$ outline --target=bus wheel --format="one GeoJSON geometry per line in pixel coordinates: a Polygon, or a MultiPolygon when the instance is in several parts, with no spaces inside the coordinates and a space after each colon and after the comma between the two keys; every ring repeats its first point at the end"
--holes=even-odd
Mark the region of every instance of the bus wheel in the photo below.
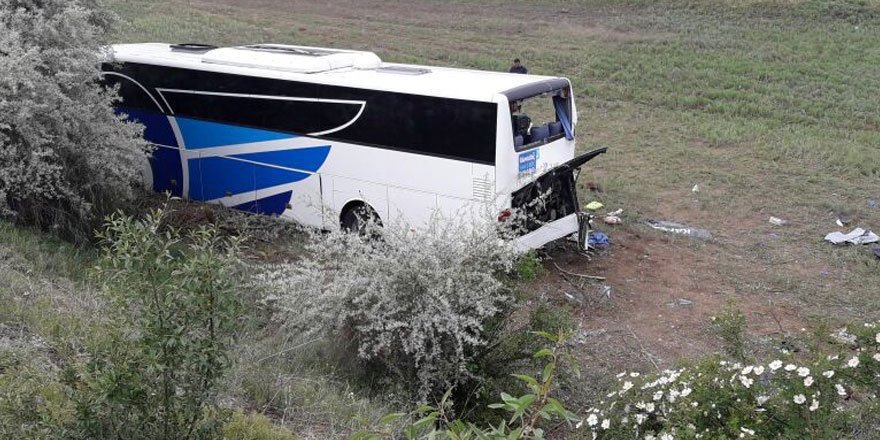
{"type": "Polygon", "coordinates": [[[382,226],[381,220],[376,212],[369,205],[359,203],[347,208],[346,208],[340,217],[340,225],[343,230],[347,232],[356,232],[360,234],[366,234],[368,225],[372,223],[376,226],[382,226]]]}

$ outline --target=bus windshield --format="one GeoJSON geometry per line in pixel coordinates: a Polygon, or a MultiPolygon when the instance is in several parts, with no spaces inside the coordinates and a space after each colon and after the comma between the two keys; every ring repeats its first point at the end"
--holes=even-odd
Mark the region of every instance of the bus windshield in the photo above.
{"type": "Polygon", "coordinates": [[[571,117],[570,91],[567,87],[532,96],[510,101],[511,122],[514,139],[514,144],[516,151],[522,151],[560,139],[564,137],[570,140],[574,138],[571,117]]]}

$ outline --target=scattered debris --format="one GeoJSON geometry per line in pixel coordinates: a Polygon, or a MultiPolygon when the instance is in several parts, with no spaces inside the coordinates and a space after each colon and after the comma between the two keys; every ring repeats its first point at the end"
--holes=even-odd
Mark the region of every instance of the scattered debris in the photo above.
{"type": "Polygon", "coordinates": [[[699,193],[700,191],[700,189],[699,184],[695,184],[692,189],[692,192],[695,193],[699,193]]]}
{"type": "Polygon", "coordinates": [[[839,232],[832,232],[826,235],[824,239],[834,244],[839,244],[848,243],[858,245],[873,243],[880,241],[880,237],[879,237],[871,231],[867,231],[861,228],[855,228],[855,229],[846,234],[839,232]]]}
{"type": "Polygon", "coordinates": [[[680,298],[675,301],[671,303],[667,304],[672,307],[685,306],[690,306],[694,304],[691,300],[684,298],[680,298]]]}
{"type": "Polygon", "coordinates": [[[588,247],[595,248],[604,248],[610,246],[610,240],[608,236],[603,232],[598,230],[590,231],[588,238],[588,247]]]}
{"type": "Polygon", "coordinates": [[[612,297],[612,288],[610,285],[604,284],[601,289],[601,295],[600,293],[601,298],[610,300],[612,297]]]}
{"type": "Polygon", "coordinates": [[[851,223],[851,216],[845,212],[841,212],[837,214],[837,219],[835,223],[840,227],[843,227],[851,223]]]}
{"type": "Polygon", "coordinates": [[[675,234],[688,236],[694,238],[705,240],[709,240],[713,237],[708,230],[696,228],[692,228],[686,225],[678,223],[666,221],[658,221],[650,220],[646,223],[651,227],[658,230],[675,234]]]}
{"type": "Polygon", "coordinates": [[[878,247],[873,249],[873,253],[879,260],[880,258],[880,247],[878,247]]]}
{"type": "Polygon", "coordinates": [[[609,214],[604,217],[603,220],[604,223],[610,225],[614,225],[621,224],[622,222],[621,218],[616,215],[609,214]]]}
{"type": "Polygon", "coordinates": [[[585,205],[585,209],[593,211],[596,211],[600,209],[605,206],[600,202],[598,201],[593,201],[585,205]]]}
{"type": "Polygon", "coordinates": [[[783,219],[773,216],[769,217],[769,222],[774,225],[778,226],[782,226],[788,223],[787,222],[787,221],[783,219]]]}
{"type": "Polygon", "coordinates": [[[868,208],[874,209],[878,209],[876,208],[880,207],[880,202],[874,199],[869,199],[868,201],[867,199],[867,204],[868,208]]]}

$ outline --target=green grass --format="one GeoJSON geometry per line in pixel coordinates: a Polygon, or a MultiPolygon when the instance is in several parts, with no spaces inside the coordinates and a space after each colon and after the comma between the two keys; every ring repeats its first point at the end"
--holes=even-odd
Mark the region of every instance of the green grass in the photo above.
{"type": "MultiPolygon", "coordinates": [[[[610,153],[591,163],[581,179],[598,181],[607,191],[600,199],[610,208],[624,207],[628,219],[653,218],[681,221],[710,229],[717,239],[707,244],[672,239],[669,247],[691,251],[699,258],[719,262],[703,289],[731,291],[739,297],[794,304],[802,317],[831,322],[880,318],[880,267],[867,248],[835,247],[821,242],[826,233],[837,229],[833,212],[848,211],[856,225],[880,230],[880,209],[867,208],[866,200],[880,198],[880,2],[851,0],[603,1],[411,1],[407,9],[374,0],[343,0],[331,4],[253,0],[246,9],[229,0],[108,0],[126,22],[116,39],[121,42],[204,42],[223,45],[274,42],[374,50],[385,60],[505,71],[511,58],[521,57],[532,73],[568,76],[574,82],[580,114],[579,149],[608,145],[610,153]],[[771,227],[766,221],[771,214],[790,221],[785,227],[771,227]],[[689,190],[697,183],[703,188],[698,195],[689,190]]],[[[86,275],[96,260],[96,251],[69,245],[31,230],[0,224],[0,323],[46,338],[55,358],[73,358],[87,344],[100,343],[102,305],[86,275]]],[[[236,374],[227,386],[233,397],[301,428],[311,426],[313,436],[342,435],[352,415],[373,416],[378,406],[357,396],[349,397],[347,384],[335,382],[316,366],[300,371],[297,351],[260,361],[285,347],[285,342],[263,334],[249,337],[236,351],[236,374]]],[[[623,227],[642,235],[655,233],[636,224],[623,227]]]]}
{"type": "Polygon", "coordinates": [[[202,41],[221,45],[267,41],[375,50],[384,60],[503,70],[514,56],[522,57],[532,73],[568,76],[575,85],[580,113],[580,148],[585,150],[599,144],[610,146],[609,154],[590,164],[590,179],[598,179],[608,191],[603,200],[640,217],[685,221],[711,229],[720,240],[701,251],[734,256],[720,263],[719,272],[734,286],[742,277],[769,290],[784,288],[808,313],[820,309],[842,319],[880,317],[880,300],[874,293],[880,274],[866,249],[835,249],[820,240],[835,227],[830,211],[842,209],[853,214],[861,226],[880,228],[880,210],[866,208],[866,199],[880,199],[880,12],[880,3],[874,0],[790,1],[579,1],[487,2],[461,1],[445,6],[426,0],[412,0],[411,8],[383,7],[381,2],[285,5],[277,0],[261,0],[240,8],[225,0],[185,1],[111,1],[128,24],[119,35],[119,41],[202,41]],[[790,220],[778,239],[768,239],[770,215],[790,220]],[[688,190],[698,182],[704,190],[697,197],[688,190]],[[825,269],[833,273],[832,282],[818,274],[825,269]]]}

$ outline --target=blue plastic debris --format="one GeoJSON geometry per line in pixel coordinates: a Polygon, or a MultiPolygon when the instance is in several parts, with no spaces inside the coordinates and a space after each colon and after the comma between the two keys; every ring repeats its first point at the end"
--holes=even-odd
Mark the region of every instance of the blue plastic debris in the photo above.
{"type": "Polygon", "coordinates": [[[588,238],[588,245],[591,247],[600,248],[604,248],[610,246],[610,240],[608,236],[603,232],[598,230],[590,231],[588,238]]]}

